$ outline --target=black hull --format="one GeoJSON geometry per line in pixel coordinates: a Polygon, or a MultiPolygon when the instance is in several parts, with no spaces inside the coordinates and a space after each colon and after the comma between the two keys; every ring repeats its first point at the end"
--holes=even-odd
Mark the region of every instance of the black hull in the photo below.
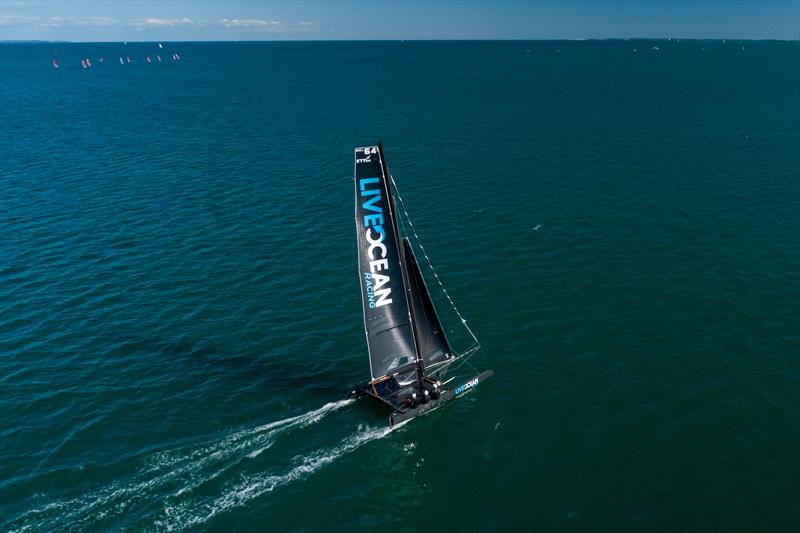
{"type": "Polygon", "coordinates": [[[374,393],[374,388],[367,384],[354,388],[353,394],[357,397],[368,396],[395,410],[389,417],[389,426],[395,426],[436,409],[447,402],[465,394],[473,389],[479,384],[493,376],[493,370],[487,370],[466,381],[450,389],[444,389],[439,393],[439,397],[435,399],[430,399],[425,403],[418,403],[413,407],[401,404],[395,400],[398,396],[390,398],[383,397],[374,393]]]}
{"type": "Polygon", "coordinates": [[[439,399],[435,400],[429,400],[426,404],[422,404],[415,408],[402,410],[397,410],[389,416],[389,422],[390,426],[394,426],[422,415],[434,410],[455,397],[451,390],[446,390],[441,395],[439,399]]]}

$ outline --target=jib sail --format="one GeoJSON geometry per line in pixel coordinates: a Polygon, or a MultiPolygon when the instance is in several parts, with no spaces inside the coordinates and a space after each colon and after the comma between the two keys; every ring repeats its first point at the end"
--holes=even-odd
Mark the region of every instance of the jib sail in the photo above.
{"type": "Polygon", "coordinates": [[[407,238],[403,238],[404,256],[407,275],[410,286],[409,291],[417,343],[425,367],[446,361],[452,357],[452,353],[437,315],[411,245],[407,238]]]}
{"type": "Polygon", "coordinates": [[[389,180],[378,146],[355,148],[355,217],[358,245],[358,260],[365,324],[372,378],[378,378],[415,363],[416,359],[415,343],[402,268],[402,254],[397,233],[389,180]]]}

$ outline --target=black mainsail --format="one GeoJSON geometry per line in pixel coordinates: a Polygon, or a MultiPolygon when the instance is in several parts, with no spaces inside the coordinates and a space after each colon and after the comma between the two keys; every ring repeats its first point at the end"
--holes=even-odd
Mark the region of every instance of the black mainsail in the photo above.
{"type": "Polygon", "coordinates": [[[370,358],[371,374],[373,380],[414,365],[418,359],[407,295],[403,262],[390,187],[381,152],[377,146],[355,149],[355,218],[358,242],[359,272],[362,295],[365,327],[370,358]]]}

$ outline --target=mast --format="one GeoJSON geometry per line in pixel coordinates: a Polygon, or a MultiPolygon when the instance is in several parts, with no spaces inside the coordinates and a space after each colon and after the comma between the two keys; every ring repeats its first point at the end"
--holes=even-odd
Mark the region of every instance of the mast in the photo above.
{"type": "MultiPolygon", "coordinates": [[[[414,345],[415,355],[415,368],[417,376],[417,384],[418,394],[421,402],[423,400],[424,388],[424,368],[418,339],[415,330],[415,319],[412,305],[408,305],[408,315],[411,326],[411,331],[414,345]]],[[[393,231],[399,242],[400,234],[396,214],[397,212],[392,192],[393,188],[393,181],[390,174],[385,160],[382,142],[378,142],[377,145],[379,153],[381,168],[387,184],[388,194],[388,204],[391,215],[393,231]]],[[[411,285],[406,265],[407,265],[404,245],[398,245],[400,255],[401,269],[403,282],[407,295],[408,302],[412,301],[411,285]]]]}

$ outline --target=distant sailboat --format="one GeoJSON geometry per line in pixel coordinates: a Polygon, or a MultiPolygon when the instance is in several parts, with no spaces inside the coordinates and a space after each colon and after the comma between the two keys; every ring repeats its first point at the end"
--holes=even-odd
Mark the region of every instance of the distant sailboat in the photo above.
{"type": "Polygon", "coordinates": [[[86,62],[84,58],[83,60],[82,58],[81,63],[83,69],[87,69],[88,67],[86,62]]]}
{"type": "Polygon", "coordinates": [[[124,61],[122,57],[119,57],[119,60],[120,64],[124,64],[124,61]]]}
{"type": "Polygon", "coordinates": [[[104,61],[104,57],[102,56],[99,58],[99,62],[103,62],[104,61]]]}
{"type": "Polygon", "coordinates": [[[89,58],[86,58],[86,64],[90,67],[92,66],[91,62],[89,58]]]}
{"type": "MultiPolygon", "coordinates": [[[[478,371],[464,364],[481,346],[453,304],[453,309],[474,342],[471,348],[459,353],[453,350],[444,330],[419,265],[432,267],[424,249],[420,247],[425,263],[420,263],[415,255],[410,238],[418,236],[408,220],[409,236],[402,234],[399,225],[402,216],[408,219],[402,200],[385,162],[382,145],[355,148],[355,188],[359,275],[370,365],[371,381],[355,388],[350,394],[356,397],[370,397],[391,408],[390,425],[395,425],[435,409],[449,400],[459,397],[493,375],[491,370],[478,371]],[[462,361],[453,370],[457,375],[446,376],[449,367],[457,361],[462,361]],[[395,196],[402,210],[398,212],[395,196]]],[[[438,276],[433,272],[436,280],[446,295],[438,276]]]]}
{"type": "Polygon", "coordinates": [[[150,56],[146,56],[146,59],[147,63],[151,63],[152,62],[150,56]]]}
{"type": "Polygon", "coordinates": [[[130,56],[126,56],[126,59],[127,63],[131,63],[132,61],[130,56]]]}
{"type": "Polygon", "coordinates": [[[60,68],[59,67],[59,65],[56,59],[54,58],[52,61],[52,66],[56,69],[60,68]]]}
{"type": "Polygon", "coordinates": [[[158,62],[161,62],[162,60],[160,56],[160,55],[157,54],[156,57],[158,62]]]}
{"type": "Polygon", "coordinates": [[[159,49],[163,49],[163,47],[162,43],[160,43],[158,44],[159,48],[159,49]]]}

